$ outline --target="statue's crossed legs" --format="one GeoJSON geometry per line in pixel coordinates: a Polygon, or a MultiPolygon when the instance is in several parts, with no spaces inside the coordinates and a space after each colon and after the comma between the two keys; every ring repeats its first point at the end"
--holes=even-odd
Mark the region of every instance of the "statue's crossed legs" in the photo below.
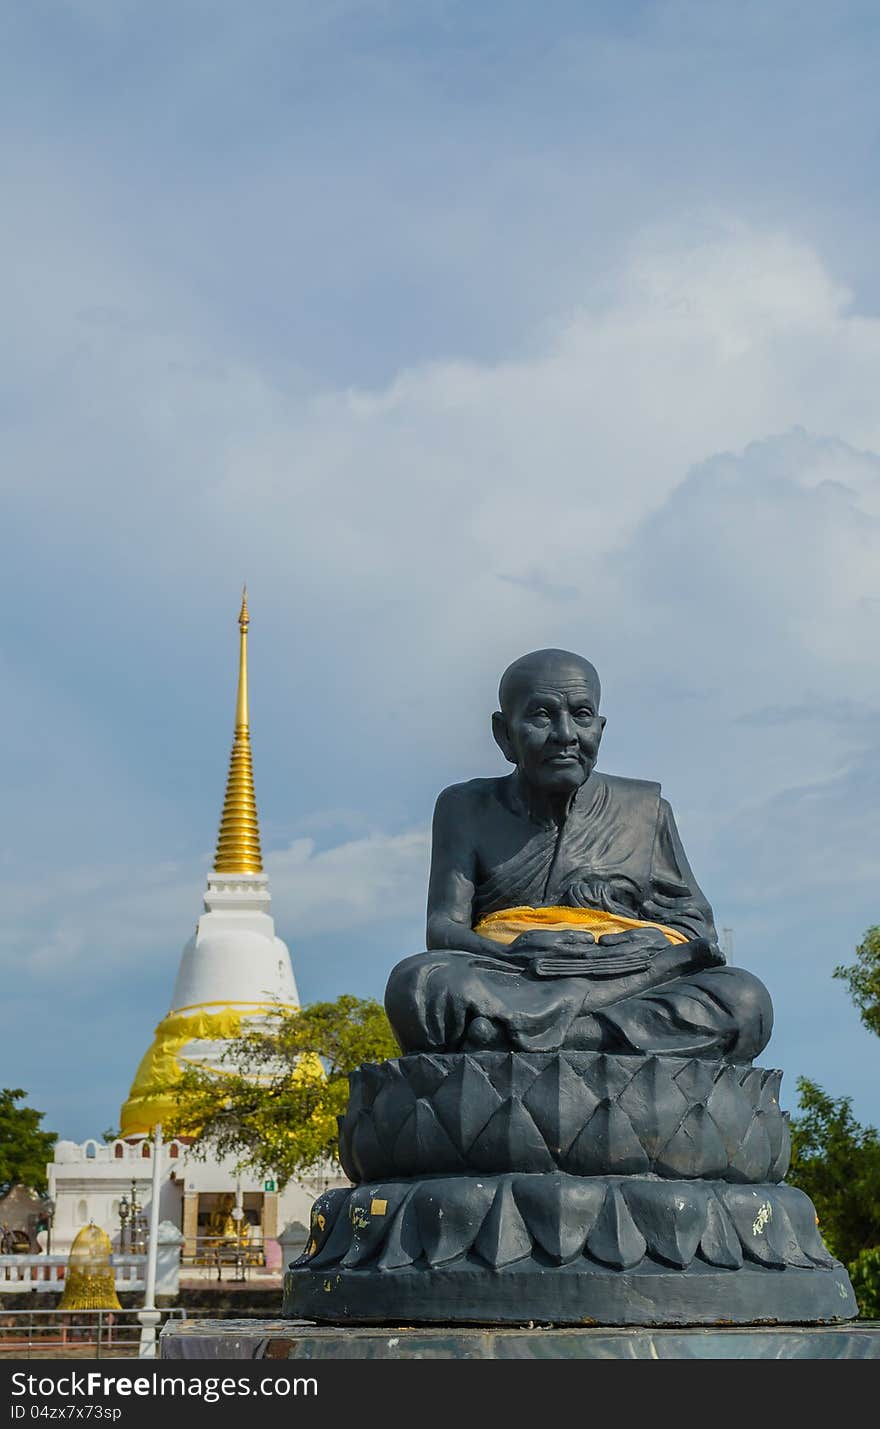
{"type": "Polygon", "coordinates": [[[745,1063],[757,1056],[769,1041],[773,1019],[771,999],[765,987],[753,974],[735,967],[721,966],[688,973],[645,988],[639,974],[615,980],[615,987],[604,995],[600,980],[579,976],[537,977],[504,959],[447,950],[435,950],[408,958],[393,969],[386,992],[386,1009],[403,1053],[503,1049],[535,1052],[572,1050],[701,1057],[745,1063]]]}

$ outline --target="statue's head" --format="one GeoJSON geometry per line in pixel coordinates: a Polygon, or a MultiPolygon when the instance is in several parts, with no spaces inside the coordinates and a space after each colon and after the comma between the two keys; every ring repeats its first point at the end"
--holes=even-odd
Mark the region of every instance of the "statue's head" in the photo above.
{"type": "Polygon", "coordinates": [[[600,682],[594,666],[582,657],[563,650],[549,649],[529,653],[510,665],[501,678],[499,690],[500,710],[493,715],[493,735],[506,758],[516,766],[527,782],[545,795],[563,795],[572,793],[585,782],[594,767],[606,719],[599,714],[600,682]]]}

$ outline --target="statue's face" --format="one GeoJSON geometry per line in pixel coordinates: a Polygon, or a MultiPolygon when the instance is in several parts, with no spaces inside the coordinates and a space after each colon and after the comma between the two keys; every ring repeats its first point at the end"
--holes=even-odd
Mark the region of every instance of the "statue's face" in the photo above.
{"type": "Polygon", "coordinates": [[[570,794],[583,784],[595,766],[605,721],[598,711],[598,692],[582,665],[573,661],[567,664],[550,664],[525,671],[510,694],[505,712],[495,716],[493,726],[496,738],[506,757],[516,765],[528,783],[542,793],[553,795],[570,794]]]}

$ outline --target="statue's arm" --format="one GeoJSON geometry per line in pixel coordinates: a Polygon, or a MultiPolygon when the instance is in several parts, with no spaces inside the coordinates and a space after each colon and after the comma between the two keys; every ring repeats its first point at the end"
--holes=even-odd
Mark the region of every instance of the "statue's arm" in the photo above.
{"type": "Polygon", "coordinates": [[[712,909],[696,880],[684,850],[671,807],[665,799],[661,799],[652,859],[650,896],[643,915],[680,930],[691,940],[705,940],[717,948],[718,940],[712,909]]]}
{"type": "Polygon", "coordinates": [[[473,906],[477,861],[474,837],[475,810],[465,788],[453,786],[440,794],[435,807],[432,831],[432,852],[428,896],[426,945],[429,950],[442,949],[488,954],[496,958],[504,954],[498,944],[473,932],[473,906]]]}
{"type": "Polygon", "coordinates": [[[725,960],[719,948],[712,911],[693,874],[683,848],[669,803],[662,798],[652,859],[650,896],[640,909],[641,917],[675,928],[686,935],[688,942],[674,945],[649,929],[601,936],[598,942],[603,948],[653,942],[649,964],[645,971],[598,983],[587,1004],[592,1008],[644,991],[684,974],[723,964],[725,960]]]}

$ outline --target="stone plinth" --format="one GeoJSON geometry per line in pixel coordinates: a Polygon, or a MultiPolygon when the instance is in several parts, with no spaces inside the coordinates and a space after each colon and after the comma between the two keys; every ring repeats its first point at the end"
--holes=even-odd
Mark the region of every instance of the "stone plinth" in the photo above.
{"type": "Polygon", "coordinates": [[[258,1360],[411,1359],[504,1360],[508,1359],[735,1360],[815,1360],[880,1359],[880,1324],[864,1322],[838,1327],[655,1329],[595,1329],[547,1327],[393,1327],[375,1328],[323,1326],[285,1319],[272,1320],[168,1322],[160,1337],[161,1360],[258,1360]]]}

